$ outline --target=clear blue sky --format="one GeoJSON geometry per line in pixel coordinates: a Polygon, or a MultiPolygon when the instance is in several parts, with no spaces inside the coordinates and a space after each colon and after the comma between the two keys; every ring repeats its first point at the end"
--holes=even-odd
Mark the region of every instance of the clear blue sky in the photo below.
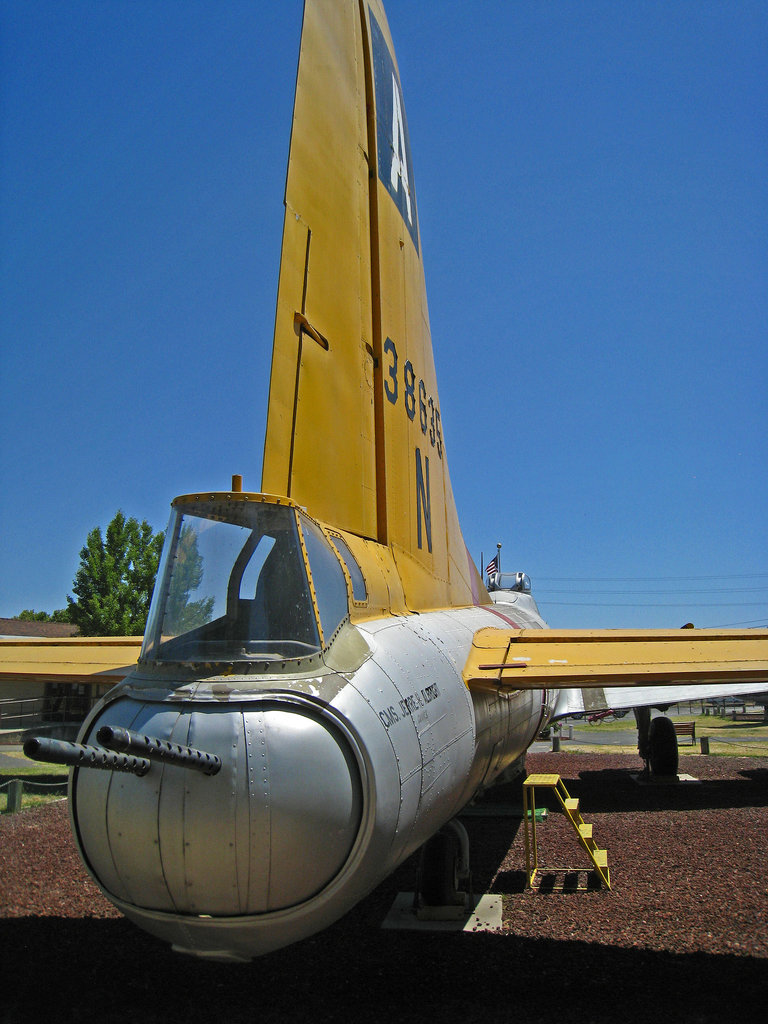
{"type": "MultiPolygon", "coordinates": [[[[502,542],[503,569],[528,571],[547,621],[558,626],[765,624],[768,619],[768,425],[766,331],[768,324],[768,8],[764,2],[421,2],[390,0],[386,6],[400,68],[410,132],[446,448],[466,541],[477,561],[502,542]]],[[[283,209],[282,200],[301,19],[300,0],[261,4],[243,0],[0,0],[0,350],[2,377],[0,455],[0,616],[65,606],[86,534],[121,510],[162,529],[174,494],[226,487],[236,471],[250,490],[259,486],[283,209]]]]}

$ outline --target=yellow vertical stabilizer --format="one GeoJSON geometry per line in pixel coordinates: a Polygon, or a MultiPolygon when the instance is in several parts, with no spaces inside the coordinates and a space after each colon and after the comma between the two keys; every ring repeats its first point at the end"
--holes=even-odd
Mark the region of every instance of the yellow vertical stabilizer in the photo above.
{"type": "Polygon", "coordinates": [[[463,543],[450,484],[430,334],[410,144],[398,69],[383,6],[376,0],[308,0],[305,4],[285,200],[286,207],[261,490],[289,496],[319,519],[338,528],[390,546],[409,607],[413,610],[475,603],[489,600],[463,543]]]}

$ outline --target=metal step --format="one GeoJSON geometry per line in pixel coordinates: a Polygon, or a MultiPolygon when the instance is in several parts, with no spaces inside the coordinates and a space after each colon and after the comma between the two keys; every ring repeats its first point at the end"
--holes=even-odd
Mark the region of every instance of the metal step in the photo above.
{"type": "MultiPolygon", "coordinates": [[[[524,819],[524,834],[526,861],[527,883],[529,888],[536,888],[536,875],[541,870],[548,870],[539,868],[536,832],[535,801],[535,787],[552,788],[568,819],[576,832],[581,845],[587,853],[601,882],[609,889],[611,888],[608,867],[607,851],[598,847],[593,837],[593,827],[591,823],[584,822],[579,812],[579,800],[570,796],[559,775],[539,773],[531,775],[524,781],[523,788],[525,814],[524,819]]],[[[557,868],[558,872],[579,872],[580,868],[557,868]]]]}

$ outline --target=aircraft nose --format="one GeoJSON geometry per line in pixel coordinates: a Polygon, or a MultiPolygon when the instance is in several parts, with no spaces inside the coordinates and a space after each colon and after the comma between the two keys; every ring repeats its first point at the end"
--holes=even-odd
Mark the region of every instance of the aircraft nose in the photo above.
{"type": "MultiPolygon", "coordinates": [[[[222,770],[211,778],[175,765],[154,764],[146,777],[81,770],[77,772],[74,807],[78,835],[86,861],[107,893],[133,908],[193,915],[232,916],[263,914],[296,906],[321,892],[345,866],[357,839],[363,814],[363,781],[350,738],[328,713],[307,703],[277,699],[236,706],[199,706],[173,713],[144,704],[140,731],[208,751],[222,757],[222,770]]],[[[93,736],[102,724],[119,725],[135,723],[135,703],[123,700],[107,707],[89,731],[93,736]]]]}

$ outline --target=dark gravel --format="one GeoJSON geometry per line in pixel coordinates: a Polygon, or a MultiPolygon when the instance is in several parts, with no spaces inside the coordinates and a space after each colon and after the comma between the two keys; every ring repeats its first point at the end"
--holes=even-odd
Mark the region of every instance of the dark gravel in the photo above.
{"type": "MultiPolygon", "coordinates": [[[[688,757],[681,768],[703,781],[671,788],[639,787],[630,777],[641,765],[634,755],[529,754],[528,771],[559,771],[609,855],[613,891],[533,892],[525,890],[523,833],[517,820],[495,816],[465,820],[471,836],[475,889],[504,894],[504,931],[500,934],[391,932],[378,927],[399,890],[413,888],[417,862],[414,857],[347,916],[323,934],[244,966],[214,965],[182,957],[127,923],[100,894],[80,865],[69,830],[66,802],[0,819],[0,1022],[14,1024],[49,1014],[57,1021],[175,1022],[184,1019],[232,1022],[411,1021],[641,1022],[673,1016],[685,1022],[764,1022],[768,1005],[768,879],[765,872],[768,831],[768,764],[757,758],[688,757]]],[[[540,863],[576,866],[587,864],[561,816],[553,813],[539,831],[540,863]]],[[[490,800],[508,802],[515,795],[498,789],[490,800]]]]}

